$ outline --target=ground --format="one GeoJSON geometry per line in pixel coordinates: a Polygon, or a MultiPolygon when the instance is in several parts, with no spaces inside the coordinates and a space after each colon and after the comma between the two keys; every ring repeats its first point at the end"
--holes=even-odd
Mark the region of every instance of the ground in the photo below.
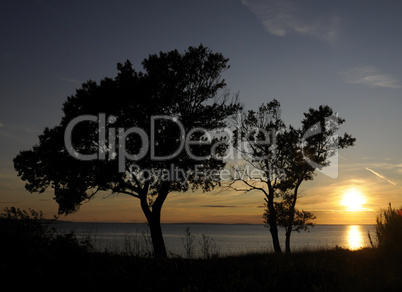
{"type": "Polygon", "coordinates": [[[207,259],[192,259],[172,258],[162,260],[119,255],[107,253],[80,252],[52,253],[37,255],[32,255],[28,258],[9,257],[0,264],[0,273],[3,278],[2,285],[13,282],[18,288],[24,285],[28,288],[40,287],[45,291],[49,290],[110,291],[160,291],[288,291],[292,290],[303,291],[402,291],[402,256],[392,256],[373,248],[355,251],[336,248],[331,250],[308,251],[291,254],[255,254],[207,259]]]}

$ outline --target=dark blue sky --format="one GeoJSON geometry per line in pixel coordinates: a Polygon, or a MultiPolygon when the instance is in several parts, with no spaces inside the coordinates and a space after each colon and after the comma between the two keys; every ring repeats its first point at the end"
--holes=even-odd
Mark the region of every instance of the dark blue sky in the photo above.
{"type": "MultiPolygon", "coordinates": [[[[391,201],[402,204],[400,192],[402,168],[401,145],[402,109],[402,3],[398,1],[287,1],[238,0],[206,1],[4,1],[0,2],[0,206],[24,204],[27,199],[23,186],[13,170],[12,159],[21,150],[30,149],[45,126],[53,127],[60,121],[62,103],[87,79],[98,81],[105,76],[112,77],[117,73],[116,64],[129,58],[139,71],[141,61],[150,54],[175,49],[182,51],[189,46],[202,43],[229,58],[231,67],[224,76],[232,92],[239,92],[241,101],[250,109],[276,98],[282,103],[284,121],[298,127],[304,111],[327,103],[347,120],[343,129],[357,137],[357,146],[341,153],[339,180],[318,179],[311,187],[316,190],[312,196],[327,187],[333,186],[329,193],[335,200],[340,194],[338,188],[348,185],[364,188],[371,200],[366,207],[374,209],[391,201]]],[[[53,206],[50,195],[40,198],[46,201],[47,206],[53,206]]],[[[332,209],[328,206],[319,206],[319,210],[332,209]]],[[[308,207],[315,209],[312,202],[308,207]]]]}

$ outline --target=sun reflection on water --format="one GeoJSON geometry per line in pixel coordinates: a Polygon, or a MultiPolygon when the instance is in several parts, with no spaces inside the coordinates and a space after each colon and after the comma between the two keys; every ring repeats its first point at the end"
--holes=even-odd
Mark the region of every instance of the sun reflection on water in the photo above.
{"type": "Polygon", "coordinates": [[[363,234],[359,226],[357,226],[353,225],[348,227],[346,238],[346,247],[351,250],[357,250],[363,247],[364,245],[363,234]]]}

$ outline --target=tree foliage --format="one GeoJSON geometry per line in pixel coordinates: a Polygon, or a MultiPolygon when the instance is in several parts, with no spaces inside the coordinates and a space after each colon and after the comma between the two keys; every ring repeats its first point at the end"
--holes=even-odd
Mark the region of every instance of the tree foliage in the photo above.
{"type": "MultiPolygon", "coordinates": [[[[313,213],[306,211],[297,209],[292,207],[293,193],[286,193],[281,196],[282,200],[279,202],[274,202],[275,209],[277,212],[277,222],[278,226],[284,227],[287,234],[290,231],[294,231],[298,232],[303,231],[307,231],[309,227],[313,227],[314,223],[311,221],[316,219],[316,217],[313,213]],[[292,226],[289,226],[289,219],[292,215],[291,212],[294,212],[292,226]],[[291,230],[287,229],[291,228],[291,230]]],[[[269,210],[265,210],[264,215],[263,213],[264,222],[268,224],[269,210]]]]}
{"type": "Polygon", "coordinates": [[[118,72],[115,78],[106,77],[98,83],[90,80],[82,85],[63,105],[63,116],[60,124],[52,129],[46,128],[39,138],[39,143],[30,150],[21,152],[14,160],[14,166],[22,180],[26,181],[26,189],[31,192],[43,192],[49,188],[54,189],[55,199],[59,206],[59,214],[67,214],[77,211],[82,203],[91,199],[100,191],[116,194],[126,194],[139,199],[143,211],[150,225],[155,252],[164,257],[166,253],[160,228],[160,215],[162,206],[169,192],[179,192],[200,188],[207,192],[221,183],[216,178],[205,175],[211,169],[220,170],[225,164],[221,158],[228,146],[227,142],[221,141],[214,149],[215,155],[210,155],[214,143],[219,138],[209,137],[206,132],[225,126],[225,119],[241,108],[235,99],[231,99],[221,75],[228,67],[228,60],[220,53],[214,53],[209,49],[201,45],[197,47],[190,47],[183,54],[176,50],[151,55],[142,62],[143,71],[136,71],[128,60],[117,65],[118,72]],[[80,117],[87,118],[74,126],[71,132],[71,144],[65,144],[67,130],[71,129],[71,122],[80,117]],[[178,152],[185,138],[193,142],[185,150],[178,152]],[[171,172],[169,177],[154,174],[167,174],[172,168],[180,170],[175,177],[171,172]],[[77,159],[85,154],[85,161],[77,159]],[[177,120],[184,128],[179,127],[177,120]]]}

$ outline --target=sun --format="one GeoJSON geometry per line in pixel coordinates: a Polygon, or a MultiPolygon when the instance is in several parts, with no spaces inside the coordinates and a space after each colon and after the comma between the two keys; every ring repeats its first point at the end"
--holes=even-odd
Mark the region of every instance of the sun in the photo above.
{"type": "Polygon", "coordinates": [[[366,198],[359,189],[352,188],[345,191],[342,196],[341,203],[348,211],[362,211],[364,210],[363,206],[366,202],[366,198]]]}

